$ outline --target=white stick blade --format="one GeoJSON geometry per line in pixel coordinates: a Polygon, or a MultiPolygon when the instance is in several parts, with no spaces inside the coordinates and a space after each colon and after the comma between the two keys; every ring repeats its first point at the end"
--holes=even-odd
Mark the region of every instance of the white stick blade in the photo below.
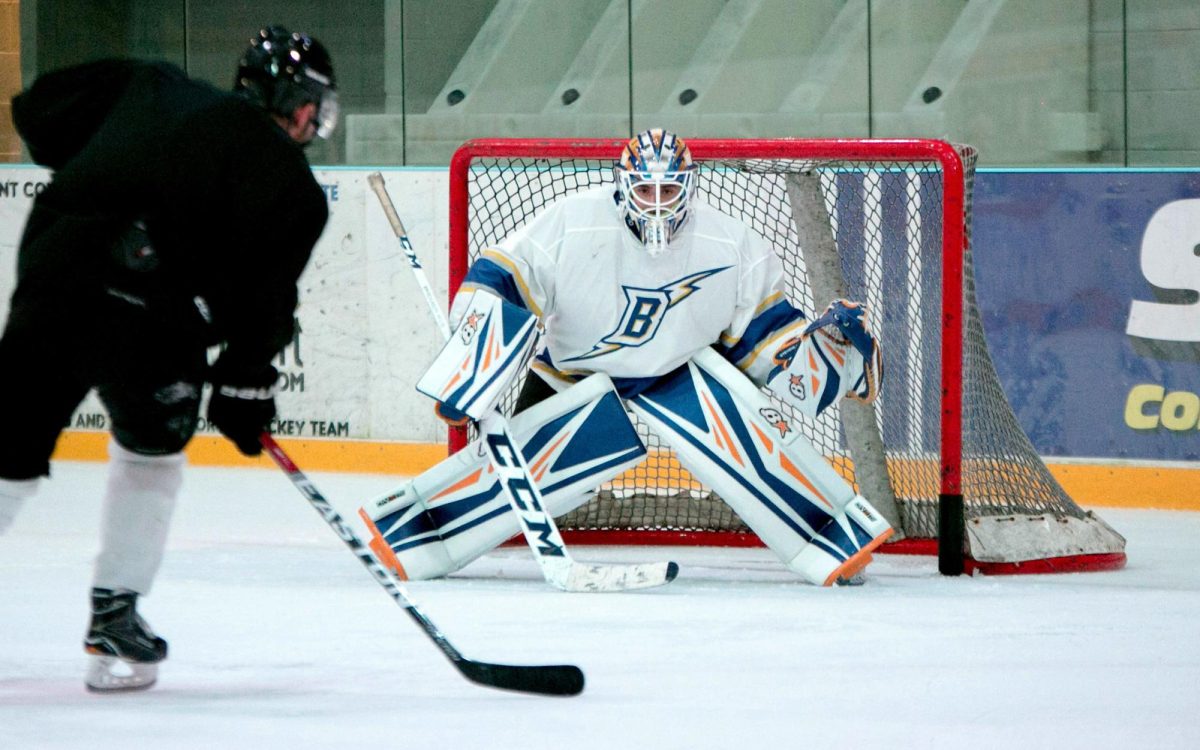
{"type": "Polygon", "coordinates": [[[653,563],[630,565],[592,565],[576,562],[571,567],[564,589],[573,592],[585,592],[598,593],[624,591],[657,587],[674,580],[678,573],[678,565],[673,562],[653,563]]]}

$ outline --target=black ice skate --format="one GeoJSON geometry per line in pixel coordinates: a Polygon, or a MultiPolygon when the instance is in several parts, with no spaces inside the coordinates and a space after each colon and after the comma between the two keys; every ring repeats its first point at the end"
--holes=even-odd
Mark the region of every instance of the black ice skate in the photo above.
{"type": "Polygon", "coordinates": [[[165,659],[167,654],[167,642],[151,631],[147,623],[136,612],[137,593],[131,591],[94,588],[92,592],[92,615],[90,627],[84,641],[85,652],[93,655],[85,681],[88,690],[100,692],[147,689],[155,683],[157,675],[157,663],[165,659]]]}

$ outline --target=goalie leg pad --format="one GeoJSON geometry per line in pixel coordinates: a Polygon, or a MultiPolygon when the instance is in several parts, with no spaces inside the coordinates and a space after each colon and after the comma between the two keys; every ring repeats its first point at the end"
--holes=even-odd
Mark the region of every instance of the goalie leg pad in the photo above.
{"type": "Polygon", "coordinates": [[[862,570],[872,561],[872,552],[893,535],[894,531],[878,511],[859,495],[855,495],[840,513],[835,514],[827,526],[819,532],[820,536],[833,537],[835,526],[860,545],[859,550],[841,562],[830,558],[818,544],[808,544],[792,559],[786,562],[787,567],[815,583],[820,580],[822,585],[831,585],[839,580],[849,579],[862,570]]]}
{"type": "Polygon", "coordinates": [[[870,552],[892,533],[890,527],[784,419],[767,398],[744,375],[714,351],[704,350],[686,364],[631,400],[629,405],[654,431],[674,448],[682,464],[703,483],[714,489],[790,568],[817,585],[830,585],[841,575],[861,569],[870,559],[870,552]]]}
{"type": "MultiPolygon", "coordinates": [[[[371,546],[381,561],[405,579],[424,579],[443,576],[461,568],[520,532],[520,525],[501,489],[498,476],[477,441],[401,487],[369,504],[361,514],[373,536],[371,546]]],[[[583,504],[600,484],[638,464],[647,453],[608,377],[598,373],[528,409],[509,420],[511,431],[552,516],[561,515],[583,504]]]]}
{"type": "Polygon", "coordinates": [[[868,327],[865,306],[837,299],[826,311],[807,326],[802,336],[789,340],[773,355],[776,364],[767,377],[768,390],[807,416],[814,418],[843,396],[867,403],[873,402],[878,394],[883,374],[881,346],[868,327]]]}
{"type": "Polygon", "coordinates": [[[358,511],[370,534],[369,547],[381,564],[393,571],[401,580],[432,578],[454,569],[438,531],[437,524],[424,498],[435,500],[441,496],[469,490],[478,484],[487,461],[470,450],[462,450],[442,461],[419,476],[405,483],[395,490],[375,499],[358,511]]]}

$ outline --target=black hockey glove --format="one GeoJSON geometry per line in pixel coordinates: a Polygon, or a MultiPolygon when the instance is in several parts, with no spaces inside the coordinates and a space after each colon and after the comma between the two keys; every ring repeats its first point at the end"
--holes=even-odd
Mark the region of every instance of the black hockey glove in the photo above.
{"type": "Polygon", "coordinates": [[[256,366],[224,366],[219,360],[212,368],[210,379],[213,389],[208,408],[208,419],[224,435],[235,444],[241,453],[248,456],[258,456],[262,450],[259,438],[276,414],[275,397],[277,386],[277,370],[270,365],[256,366]]]}

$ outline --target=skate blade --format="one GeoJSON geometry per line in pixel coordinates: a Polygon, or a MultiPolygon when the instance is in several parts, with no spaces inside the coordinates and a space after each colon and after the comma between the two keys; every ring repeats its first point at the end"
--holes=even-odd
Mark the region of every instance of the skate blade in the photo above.
{"type": "Polygon", "coordinates": [[[86,688],[92,692],[118,692],[146,690],[155,684],[157,677],[157,664],[135,663],[124,661],[115,656],[103,655],[92,655],[85,681],[86,688]]]}

